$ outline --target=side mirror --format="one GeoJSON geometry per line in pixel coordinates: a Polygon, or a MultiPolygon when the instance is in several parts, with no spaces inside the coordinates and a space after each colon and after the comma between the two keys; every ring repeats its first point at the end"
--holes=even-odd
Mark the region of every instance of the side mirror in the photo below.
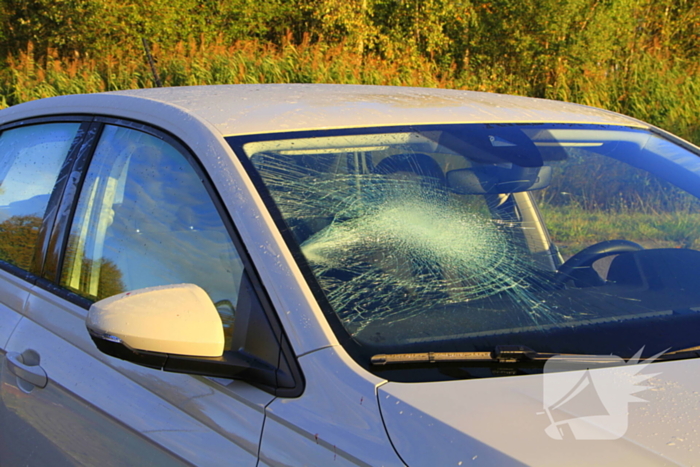
{"type": "Polygon", "coordinates": [[[224,338],[222,321],[213,303],[204,290],[194,284],[182,284],[178,285],[154,287],[122,293],[94,303],[89,310],[86,325],[93,338],[102,339],[121,344],[135,350],[202,357],[220,357],[224,350],[224,338]]]}
{"type": "Polygon", "coordinates": [[[210,298],[200,287],[192,284],[184,284],[146,288],[120,294],[94,303],[89,309],[86,325],[92,339],[100,351],[108,355],[143,366],[170,372],[244,380],[272,394],[296,397],[303,388],[302,378],[296,366],[288,364],[293,360],[293,353],[281,331],[271,325],[245,273],[236,306],[227,303],[231,313],[235,313],[233,344],[234,350],[225,350],[224,332],[221,318],[210,298]]]}
{"type": "Polygon", "coordinates": [[[89,309],[86,326],[99,351],[111,356],[147,367],[173,372],[232,378],[253,371],[274,375],[275,367],[239,352],[224,351],[224,338],[222,321],[209,296],[198,286],[191,284],[174,285],[146,288],[120,294],[94,303],[89,309]]]}

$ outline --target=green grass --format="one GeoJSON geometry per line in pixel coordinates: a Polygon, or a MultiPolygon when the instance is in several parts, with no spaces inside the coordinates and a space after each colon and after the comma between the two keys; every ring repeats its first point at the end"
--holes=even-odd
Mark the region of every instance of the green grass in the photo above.
{"type": "Polygon", "coordinates": [[[573,207],[561,207],[541,206],[542,214],[551,236],[564,255],[568,256],[592,244],[611,239],[622,239],[636,242],[647,248],[687,248],[700,249],[700,212],[674,212],[644,213],[629,211],[591,211],[573,207]]]}

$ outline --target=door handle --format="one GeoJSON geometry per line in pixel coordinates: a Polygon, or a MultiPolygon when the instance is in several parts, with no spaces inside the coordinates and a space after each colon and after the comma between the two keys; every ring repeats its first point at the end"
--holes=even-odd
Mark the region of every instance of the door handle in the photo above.
{"type": "Polygon", "coordinates": [[[48,380],[46,373],[40,365],[28,365],[23,362],[22,354],[11,352],[6,355],[6,359],[8,366],[10,372],[19,378],[37,387],[42,388],[46,387],[48,380]]]}

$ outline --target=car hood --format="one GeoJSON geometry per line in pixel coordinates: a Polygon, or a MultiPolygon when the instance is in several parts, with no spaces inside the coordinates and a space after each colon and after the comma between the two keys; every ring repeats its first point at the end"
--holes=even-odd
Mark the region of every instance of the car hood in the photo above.
{"type": "Polygon", "coordinates": [[[387,383],[379,388],[378,397],[388,434],[399,455],[408,466],[527,465],[548,466],[577,465],[700,465],[700,359],[667,362],[619,367],[541,375],[514,376],[430,383],[387,383]]]}

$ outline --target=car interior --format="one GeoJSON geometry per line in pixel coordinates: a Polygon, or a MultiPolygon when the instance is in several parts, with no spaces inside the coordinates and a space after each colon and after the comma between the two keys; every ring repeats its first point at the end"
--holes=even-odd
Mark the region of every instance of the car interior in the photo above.
{"type": "Polygon", "coordinates": [[[664,145],[643,132],[626,129],[561,127],[464,125],[457,128],[429,128],[421,131],[359,134],[251,142],[242,146],[283,218],[279,221],[305,259],[315,280],[350,335],[370,352],[485,350],[500,344],[524,344],[541,351],[632,355],[646,344],[646,353],[661,351],[671,346],[696,343],[691,327],[700,323],[699,251],[667,234],[642,235],[652,214],[681,216],[698,203],[696,188],[691,191],[692,169],[671,164],[678,154],[663,154],[664,145]],[[627,231],[586,236],[577,243],[567,237],[583,223],[570,213],[618,219],[631,219],[627,231]],[[614,178],[622,181],[614,197],[584,204],[591,192],[614,178]],[[680,338],[673,342],[659,336],[660,329],[680,338]],[[572,218],[552,225],[548,221],[556,216],[572,218]],[[596,170],[600,180],[590,180],[596,170]]]}

